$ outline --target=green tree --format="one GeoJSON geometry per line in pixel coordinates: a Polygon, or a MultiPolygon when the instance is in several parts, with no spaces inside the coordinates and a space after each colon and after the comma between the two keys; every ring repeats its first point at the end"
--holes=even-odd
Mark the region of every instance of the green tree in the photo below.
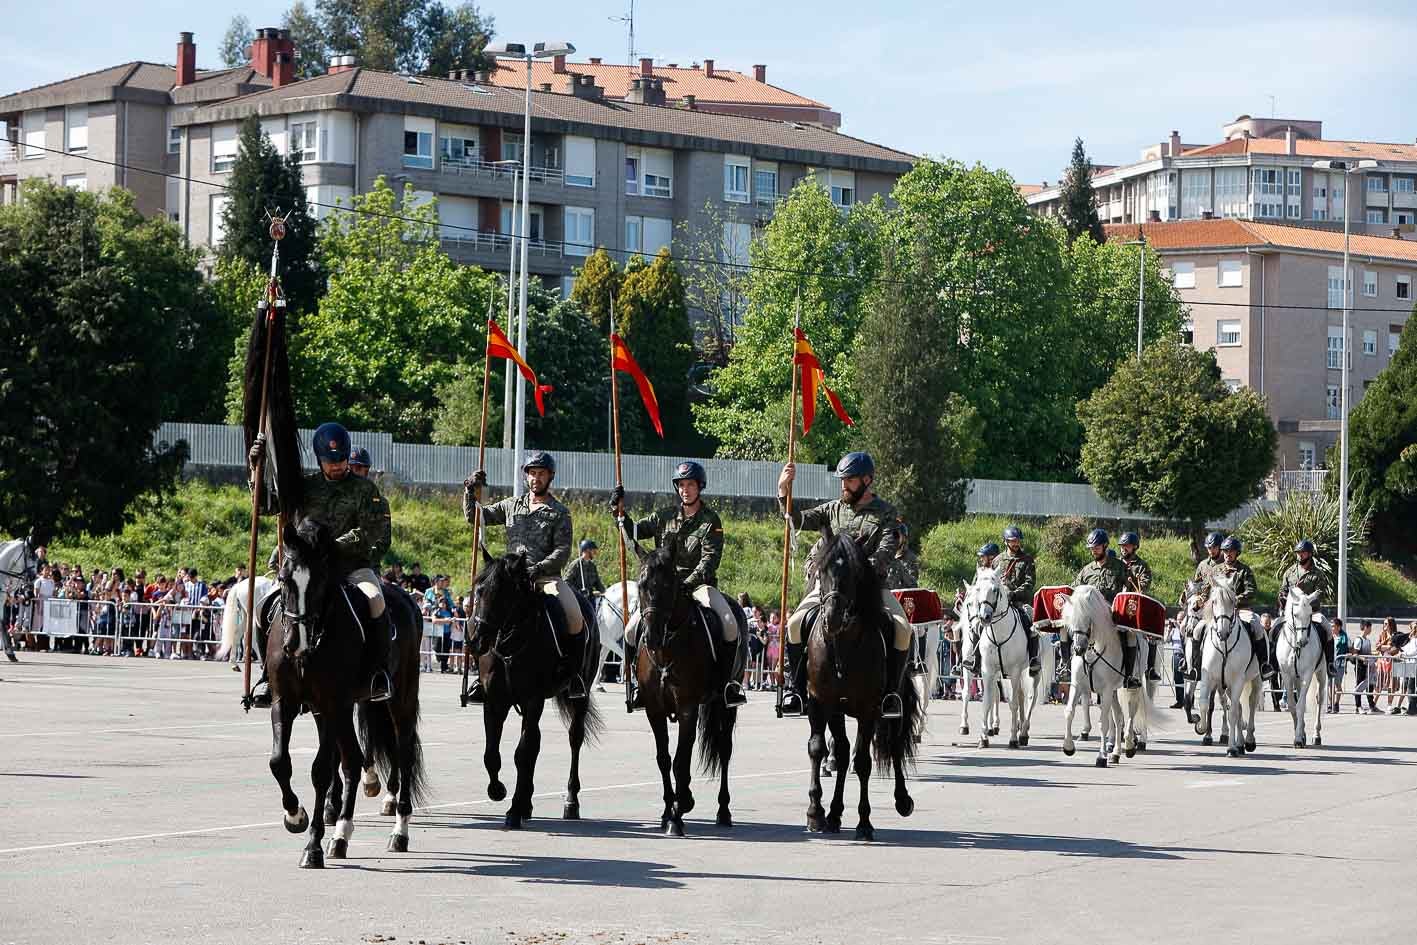
{"type": "MultiPolygon", "coordinates": [[[[1337,588],[1340,512],[1337,498],[1321,494],[1297,490],[1288,492],[1274,508],[1259,507],[1240,525],[1239,534],[1253,563],[1257,561],[1279,582],[1283,574],[1295,561],[1294,548],[1298,541],[1309,538],[1315,545],[1314,561],[1317,568],[1326,578],[1330,588],[1337,588]]],[[[1365,515],[1352,516],[1348,531],[1349,590],[1355,599],[1364,600],[1371,596],[1371,581],[1364,580],[1359,564],[1364,554],[1369,522],[1365,515]]]]}
{"type": "Polygon", "coordinates": [[[424,66],[423,71],[430,75],[445,75],[453,69],[475,70],[489,68],[492,61],[483,53],[493,33],[494,22],[492,17],[481,12],[474,2],[463,2],[450,7],[435,2],[429,5],[422,22],[424,66]]]}
{"type": "Polygon", "coordinates": [[[220,57],[225,67],[232,68],[247,64],[249,60],[249,48],[254,38],[254,32],[247,17],[238,13],[231,20],[220,44],[220,57]]]}
{"type": "Polygon", "coordinates": [[[604,248],[598,248],[577,271],[570,298],[590,320],[603,339],[608,339],[610,320],[610,297],[620,295],[624,274],[604,248]]]}
{"type": "Polygon", "coordinates": [[[750,285],[751,219],[731,204],[725,210],[709,200],[697,218],[680,224],[678,243],[683,261],[681,265],[690,309],[698,313],[696,346],[700,359],[718,367],[726,366],[735,328],[746,310],[750,285]]]}
{"type": "Polygon", "coordinates": [[[199,257],[171,222],[138,214],[131,193],[116,188],[95,196],[41,181],[28,181],[19,204],[0,207],[0,334],[5,339],[7,356],[0,360],[0,529],[13,535],[33,531],[42,542],[55,535],[108,534],[122,527],[136,498],[170,489],[187,455],[186,443],[153,445],[153,433],[166,418],[202,419],[201,406],[212,368],[203,338],[214,317],[210,297],[197,269],[199,257]]]}
{"type": "Polygon", "coordinates": [[[661,442],[643,408],[623,409],[628,404],[638,404],[640,398],[633,382],[627,375],[621,375],[620,383],[622,444],[627,451],[654,453],[701,453],[703,444],[694,429],[688,406],[688,374],[693,362],[692,333],[686,305],[684,283],[666,247],[647,265],[640,256],[633,257],[625,269],[621,289],[615,300],[617,330],[654,386],[665,436],[661,442]]]}
{"type": "Polygon", "coordinates": [[[286,234],[280,243],[280,277],[291,311],[297,314],[313,311],[324,286],[317,253],[317,222],[308,212],[301,167],[294,154],[283,158],[260,128],[258,117],[251,115],[241,124],[238,154],[225,191],[227,200],[223,213],[224,239],[218,251],[221,259],[241,259],[258,268],[268,270],[273,242],[267,213],[286,213],[286,234]]]}
{"type": "Polygon", "coordinates": [[[225,367],[226,382],[222,412],[227,423],[242,423],[243,386],[250,327],[256,307],[265,294],[268,275],[250,262],[237,257],[219,258],[213,269],[210,284],[219,322],[223,327],[225,342],[222,350],[228,355],[225,367]]]}
{"type": "Polygon", "coordinates": [[[1262,396],[1248,388],[1232,391],[1224,383],[1213,352],[1200,352],[1176,338],[1161,340],[1146,348],[1140,361],[1124,360],[1108,383],[1077,407],[1085,435],[1080,466],[1101,497],[1151,515],[1189,525],[1193,555],[1198,559],[1206,522],[1223,516],[1259,494],[1261,483],[1272,467],[1278,437],[1262,396]]]}
{"type": "MultiPolygon", "coordinates": [[[[799,306],[803,331],[807,334],[832,384],[851,411],[857,402],[852,362],[865,299],[879,271],[880,259],[876,228],[885,210],[881,201],[859,205],[844,215],[818,183],[810,178],[799,183],[779,205],[770,224],[750,248],[751,274],[748,286],[748,308],[726,366],[713,374],[714,398],[692,408],[699,431],[718,442],[717,455],[725,458],[781,460],[786,456],[788,406],[793,345],[792,330],[799,306]]],[[[858,442],[856,431],[825,417],[799,443],[799,462],[833,462],[858,442]]]]}
{"type": "MultiPolygon", "coordinates": [[[[1349,414],[1349,484],[1352,511],[1370,517],[1372,540],[1381,554],[1390,556],[1417,551],[1417,326],[1417,318],[1409,318],[1402,332],[1397,352],[1349,414]]],[[[1339,449],[1337,444],[1328,452],[1326,490],[1337,497],[1340,464],[1339,449]]]]}
{"type": "Polygon", "coordinates": [[[1101,244],[1106,240],[1097,209],[1096,196],[1091,183],[1093,170],[1092,163],[1087,157],[1081,137],[1075,140],[1070,164],[1060,190],[1060,215],[1070,242],[1085,234],[1089,235],[1095,243],[1101,244]]]}
{"type": "Polygon", "coordinates": [[[282,27],[289,31],[295,51],[295,76],[301,80],[323,74],[327,71],[331,52],[326,44],[325,37],[318,18],[308,9],[303,0],[297,0],[283,16],[282,27]]]}
{"type": "Polygon", "coordinates": [[[331,54],[354,53],[359,64],[369,68],[413,74],[444,74],[452,68],[480,69],[491,63],[482,53],[494,30],[494,21],[469,0],[448,7],[437,0],[316,0],[316,11],[325,49],[331,54]]]}

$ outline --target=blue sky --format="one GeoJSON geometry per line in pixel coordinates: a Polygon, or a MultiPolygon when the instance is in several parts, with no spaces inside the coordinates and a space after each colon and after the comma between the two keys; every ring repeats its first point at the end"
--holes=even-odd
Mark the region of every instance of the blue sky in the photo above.
{"type": "MultiPolygon", "coordinates": [[[[1251,4],[1191,2],[1182,6],[1093,0],[1089,3],[982,3],[820,0],[807,4],[721,0],[706,4],[639,0],[636,27],[638,53],[684,64],[713,57],[720,66],[748,70],[753,63],[767,63],[769,81],[825,102],[843,114],[845,132],[915,153],[945,156],[1005,169],[1021,181],[1057,180],[1076,136],[1082,136],[1093,159],[1104,164],[1135,160],[1142,146],[1162,140],[1176,127],[1189,144],[1218,140],[1220,125],[1243,112],[1277,115],[1324,121],[1325,137],[1412,142],[1417,135],[1417,59],[1411,52],[1417,6],[1408,2],[1251,4]]],[[[135,58],[171,63],[178,30],[195,31],[200,66],[215,66],[217,45],[232,15],[240,11],[256,26],[277,25],[288,2],[257,0],[233,6],[163,0],[128,0],[113,19],[114,4],[97,0],[60,0],[39,4],[0,0],[0,92],[9,92],[135,58]]],[[[624,25],[610,19],[628,10],[630,0],[542,0],[536,3],[489,2],[482,3],[503,39],[567,39],[585,56],[624,62],[627,46],[624,25]]]]}

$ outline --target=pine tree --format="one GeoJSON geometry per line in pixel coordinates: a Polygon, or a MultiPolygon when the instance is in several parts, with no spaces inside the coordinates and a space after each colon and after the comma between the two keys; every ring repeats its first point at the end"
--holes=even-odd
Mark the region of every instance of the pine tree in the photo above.
{"type": "Polygon", "coordinates": [[[264,271],[269,267],[272,243],[267,212],[286,214],[286,234],[280,245],[280,279],[293,313],[313,312],[324,287],[317,254],[317,221],[309,214],[301,167],[294,155],[283,159],[260,127],[258,119],[251,115],[241,125],[238,155],[227,185],[227,200],[223,213],[224,240],[218,251],[222,259],[242,259],[264,271]]]}
{"type": "Polygon", "coordinates": [[[1106,240],[1097,209],[1096,196],[1092,187],[1092,165],[1085,152],[1083,141],[1080,137],[1075,140],[1071,162],[1063,183],[1060,194],[1061,201],[1060,214],[1070,242],[1085,234],[1089,235],[1095,243],[1101,244],[1106,240]]]}

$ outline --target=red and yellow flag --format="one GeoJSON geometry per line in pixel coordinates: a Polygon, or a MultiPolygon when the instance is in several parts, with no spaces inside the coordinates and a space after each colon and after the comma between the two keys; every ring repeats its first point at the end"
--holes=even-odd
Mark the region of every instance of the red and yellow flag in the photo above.
{"type": "Polygon", "coordinates": [[[809,433],[814,417],[818,385],[825,394],[834,412],[844,424],[850,426],[854,424],[837,395],[825,382],[825,373],[814,351],[804,333],[799,329],[794,329],[795,341],[794,364],[801,366],[802,404],[803,434],[809,433]]]}
{"type": "Polygon", "coordinates": [[[633,378],[638,388],[646,410],[657,433],[663,438],[664,435],[656,396],[652,383],[634,359],[622,338],[617,333],[611,333],[612,361],[615,371],[627,373],[633,378]]]}
{"type": "Polygon", "coordinates": [[[543,395],[553,391],[554,387],[550,385],[539,385],[535,373],[496,323],[489,318],[487,325],[487,339],[486,352],[489,357],[511,360],[516,364],[521,374],[533,387],[535,402],[540,415],[545,416],[543,395]]]}

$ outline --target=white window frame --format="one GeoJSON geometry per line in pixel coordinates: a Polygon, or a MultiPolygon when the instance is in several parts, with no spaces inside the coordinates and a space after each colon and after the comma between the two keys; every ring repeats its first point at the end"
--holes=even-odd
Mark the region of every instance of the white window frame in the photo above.
{"type": "Polygon", "coordinates": [[[1302,170],[1291,168],[1286,170],[1286,190],[1289,197],[1297,198],[1301,194],[1302,180],[1302,170]]]}
{"type": "Polygon", "coordinates": [[[1411,284],[1411,277],[1404,275],[1395,276],[1395,290],[1394,297],[1401,300],[1409,301],[1412,299],[1411,284]]]}
{"type": "Polygon", "coordinates": [[[166,153],[170,155],[177,155],[181,153],[181,148],[183,133],[183,128],[170,124],[170,116],[167,128],[167,134],[166,153]]]}
{"type": "Polygon", "coordinates": [[[210,143],[211,148],[210,167],[212,173],[223,173],[231,171],[236,161],[239,148],[239,130],[237,124],[212,125],[210,143]]]}
{"type": "Polygon", "coordinates": [[[1298,454],[1297,458],[1300,470],[1309,470],[1315,468],[1317,452],[1316,445],[1313,441],[1299,441],[1297,449],[1298,454]]]}
{"type": "Polygon", "coordinates": [[[1172,285],[1178,289],[1190,289],[1195,288],[1195,262],[1179,261],[1172,264],[1172,285]]]}
{"type": "Polygon", "coordinates": [[[1246,174],[1244,168],[1216,168],[1214,175],[1214,207],[1216,216],[1224,218],[1244,218],[1247,214],[1246,174]]]}
{"type": "Polygon", "coordinates": [[[631,255],[643,255],[643,217],[638,215],[625,215],[625,224],[624,248],[627,258],[631,255]]]}
{"type": "Polygon", "coordinates": [[[653,217],[647,216],[643,217],[642,244],[643,252],[648,258],[657,255],[662,248],[671,248],[673,234],[673,221],[669,218],[653,217]]]}
{"type": "MultiPolygon", "coordinates": [[[[512,202],[501,202],[499,217],[499,233],[515,238],[521,235],[521,209],[519,204],[514,217],[512,202]]],[[[541,245],[545,239],[545,215],[543,206],[534,204],[527,209],[528,225],[528,233],[532,246],[541,245]]]]}
{"type": "Polygon", "coordinates": [[[1417,222],[1417,213],[1411,210],[1395,210],[1393,222],[1396,225],[1411,225],[1417,222]]]}
{"type": "Polygon", "coordinates": [[[1222,319],[1217,321],[1216,328],[1217,347],[1240,347],[1242,343],[1241,319],[1222,319]]]}
{"type": "Polygon", "coordinates": [[[1400,332],[1395,332],[1390,329],[1388,335],[1388,355],[1391,359],[1395,354],[1398,348],[1400,341],[1400,332]]]}
{"type": "Polygon", "coordinates": [[[180,222],[181,210],[181,182],[175,177],[167,177],[165,181],[164,195],[165,211],[167,218],[174,222],[180,222]]]}
{"type": "Polygon", "coordinates": [[[1330,370],[1341,370],[1343,365],[1343,356],[1344,342],[1342,326],[1328,326],[1326,357],[1326,367],[1330,370]]]}
{"type": "Polygon", "coordinates": [[[319,161],[319,120],[311,119],[297,122],[293,122],[289,125],[287,137],[289,154],[296,157],[299,163],[310,163],[319,161]]]}
{"type": "Polygon", "coordinates": [[[1372,329],[1365,329],[1363,332],[1362,345],[1362,351],[1365,356],[1376,356],[1377,352],[1377,331],[1372,329]]]}
{"type": "Polygon", "coordinates": [[[209,245],[214,248],[218,248],[224,241],[225,236],[222,219],[224,210],[229,198],[221,195],[213,195],[209,202],[209,245]]]}
{"type": "Polygon", "coordinates": [[[627,148],[625,159],[625,194],[631,196],[639,196],[641,192],[641,176],[643,169],[643,160],[638,148],[627,148]]]}
{"type": "Polygon", "coordinates": [[[1417,181],[1410,177],[1402,177],[1394,176],[1392,183],[1392,192],[1410,194],[1417,192],[1417,181]]]}
{"type": "Polygon", "coordinates": [[[1238,260],[1220,260],[1217,265],[1217,287],[1243,287],[1243,274],[1242,263],[1238,260]]]}
{"type": "Polygon", "coordinates": [[[521,132],[504,131],[501,140],[501,161],[514,161],[521,165],[522,157],[523,136],[521,132]]]}
{"type": "Polygon", "coordinates": [[[1378,275],[1375,271],[1364,270],[1362,273],[1362,294],[1366,297],[1375,299],[1378,295],[1378,275]]]}
{"type": "Polygon", "coordinates": [[[82,192],[88,191],[87,180],[87,174],[79,174],[63,175],[62,182],[63,187],[82,192]]]}
{"type": "Polygon", "coordinates": [[[1366,191],[1369,193],[1387,193],[1387,186],[1386,182],[1382,176],[1369,173],[1366,177],[1366,191]]]}
{"type": "Polygon", "coordinates": [[[1328,221],[1328,209],[1318,206],[1314,206],[1312,210],[1312,219],[1315,221],[1328,221]]]}
{"type": "Polygon", "coordinates": [[[567,186],[594,188],[596,184],[596,144],[593,138],[567,135],[564,139],[565,157],[564,179],[567,186]]]}
{"type": "Polygon", "coordinates": [[[593,208],[566,206],[563,209],[563,234],[564,252],[565,256],[584,257],[588,256],[594,251],[595,235],[594,220],[595,214],[593,208]]]}
{"type": "Polygon", "coordinates": [[[86,153],[88,149],[88,104],[70,105],[65,108],[65,150],[70,153],[86,153]],[[77,120],[81,114],[82,121],[77,120]]]}
{"type": "Polygon", "coordinates": [[[724,155],[724,201],[745,204],[751,202],[752,177],[751,158],[737,155],[724,155]]]}
{"type": "MultiPolygon", "coordinates": [[[[1342,309],[1345,305],[1343,282],[1343,266],[1329,266],[1327,270],[1327,307],[1331,309],[1342,309]]],[[[1348,294],[1351,298],[1353,287],[1351,279],[1348,284],[1348,294]]]]}
{"type": "Polygon", "coordinates": [[[1331,384],[1326,386],[1325,404],[1326,406],[1326,418],[1332,420],[1340,419],[1341,411],[1341,392],[1340,385],[1331,384]]]}
{"type": "Polygon", "coordinates": [[[1366,208],[1366,223],[1369,225],[1381,225],[1387,223],[1387,212],[1385,208],[1366,208]]]}
{"type": "Polygon", "coordinates": [[[1194,338],[1195,328],[1193,319],[1188,317],[1184,322],[1181,331],[1182,340],[1185,344],[1194,345],[1194,338]]]}
{"type": "Polygon", "coordinates": [[[21,120],[22,134],[22,141],[25,146],[22,157],[27,160],[46,157],[47,152],[43,149],[47,146],[46,137],[46,113],[44,109],[23,112],[21,120]]]}
{"type": "Polygon", "coordinates": [[[404,121],[401,166],[405,168],[430,170],[434,169],[434,143],[436,136],[436,122],[432,119],[410,116],[405,116],[404,121]],[[409,152],[410,143],[415,148],[409,152]]]}
{"type": "Polygon", "coordinates": [[[779,191],[779,168],[775,163],[761,162],[755,162],[753,166],[752,184],[755,201],[759,204],[774,205],[778,199],[779,191]],[[769,177],[771,181],[771,188],[761,185],[769,177]]]}
{"type": "Polygon", "coordinates": [[[673,199],[674,151],[658,149],[641,149],[641,196],[665,199],[673,199]]]}

